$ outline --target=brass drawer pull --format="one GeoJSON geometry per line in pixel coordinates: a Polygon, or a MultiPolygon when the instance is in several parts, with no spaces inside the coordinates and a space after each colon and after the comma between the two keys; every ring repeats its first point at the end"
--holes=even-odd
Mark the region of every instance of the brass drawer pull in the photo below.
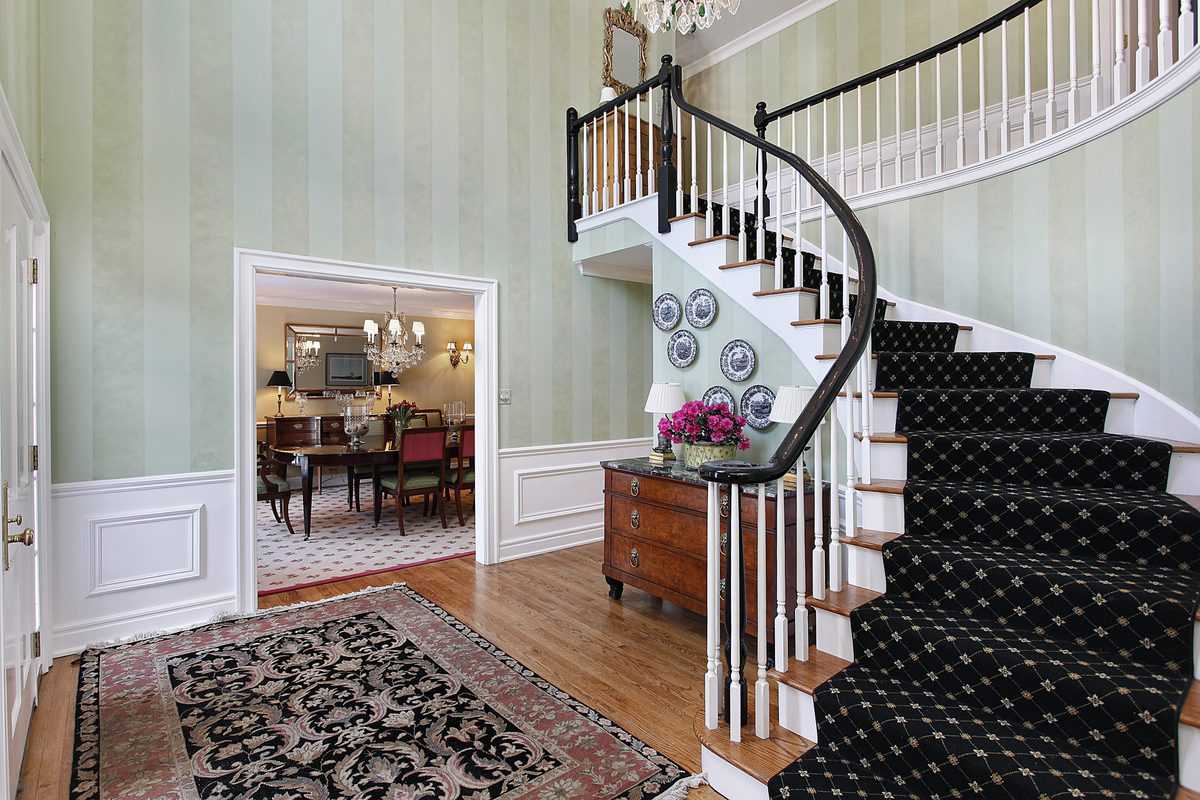
{"type": "Polygon", "coordinates": [[[636,529],[640,527],[640,512],[636,509],[631,512],[630,520],[630,524],[632,528],[636,529]]]}
{"type": "Polygon", "coordinates": [[[640,556],[639,552],[635,546],[631,549],[629,558],[630,562],[633,567],[638,567],[640,563],[640,556]]]}
{"type": "Polygon", "coordinates": [[[638,478],[633,478],[630,485],[630,489],[632,496],[638,496],[640,491],[640,484],[638,478]]]}
{"type": "Polygon", "coordinates": [[[720,508],[720,516],[723,518],[728,518],[730,511],[730,500],[729,495],[724,495],[721,497],[720,508]]]}

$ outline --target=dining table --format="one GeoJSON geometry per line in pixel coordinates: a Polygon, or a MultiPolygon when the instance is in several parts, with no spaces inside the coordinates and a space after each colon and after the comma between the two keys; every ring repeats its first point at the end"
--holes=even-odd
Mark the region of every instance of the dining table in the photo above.
{"type": "MultiPolygon", "coordinates": [[[[320,467],[344,467],[347,472],[348,501],[352,509],[357,472],[368,467],[373,472],[380,466],[396,465],[398,453],[394,440],[386,434],[367,434],[360,445],[340,444],[298,446],[271,446],[271,456],[276,462],[297,467],[300,471],[303,505],[303,523],[305,541],[311,538],[311,516],[314,472],[320,467]]],[[[450,432],[446,446],[446,460],[457,457],[459,451],[458,430],[469,422],[448,425],[450,432]]]]}

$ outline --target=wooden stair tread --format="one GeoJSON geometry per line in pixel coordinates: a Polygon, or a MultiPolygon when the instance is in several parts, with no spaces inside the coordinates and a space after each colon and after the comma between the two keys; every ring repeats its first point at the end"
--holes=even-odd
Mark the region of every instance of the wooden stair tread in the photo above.
{"type": "MultiPolygon", "coordinates": [[[[1110,398],[1116,400],[1131,400],[1135,401],[1139,399],[1140,394],[1136,392],[1110,392],[1110,398]]],[[[871,396],[876,399],[897,399],[900,393],[896,391],[882,391],[876,390],[871,392],[871,396]]],[[[854,398],[861,398],[863,393],[855,391],[854,398]]],[[[837,397],[845,397],[846,393],[843,391],[838,393],[837,397]]]]}
{"type": "Polygon", "coordinates": [[[669,218],[669,222],[672,223],[692,218],[701,219],[705,219],[705,214],[700,212],[692,212],[680,215],[669,218]]]}
{"type": "Polygon", "coordinates": [[[864,588],[847,584],[841,591],[827,591],[825,599],[820,599],[810,596],[806,598],[807,605],[844,616],[848,616],[854,610],[884,595],[883,593],[877,592],[864,588]]]}
{"type": "Polygon", "coordinates": [[[771,670],[770,674],[778,681],[811,695],[822,685],[854,663],[819,650],[814,646],[810,646],[808,660],[802,662],[790,657],[787,671],[783,672],[771,670]]]}
{"type": "Polygon", "coordinates": [[[749,260],[728,263],[720,266],[719,269],[724,270],[756,265],[762,265],[773,266],[775,262],[765,259],[753,259],[749,260]]]}
{"type": "Polygon", "coordinates": [[[805,293],[814,295],[819,294],[818,290],[805,287],[787,287],[787,288],[763,290],[757,291],[753,293],[755,297],[773,296],[776,295],[805,293]]]}
{"type": "Polygon", "coordinates": [[[1175,800],[1200,800],[1200,793],[1183,787],[1180,787],[1175,797],[1175,800]]]}
{"type": "Polygon", "coordinates": [[[1193,727],[1200,727],[1200,681],[1193,680],[1190,688],[1184,702],[1180,717],[1180,723],[1193,727]]]}
{"type": "Polygon", "coordinates": [[[693,241],[689,243],[689,246],[697,246],[713,242],[724,240],[729,240],[736,241],[736,237],[732,235],[722,234],[693,241]]]}
{"type": "Polygon", "coordinates": [[[854,488],[858,491],[867,491],[892,494],[903,494],[905,484],[905,480],[889,479],[876,479],[869,483],[856,483],[854,488]]]}
{"type": "MultiPolygon", "coordinates": [[[[1035,360],[1040,361],[1052,361],[1056,359],[1056,355],[1050,354],[1035,354],[1035,360]]],[[[835,353],[830,354],[819,354],[815,356],[816,360],[835,360],[839,354],[835,353]]],[[[879,353],[872,353],[872,359],[878,359],[879,353]]]]}
{"type": "MultiPolygon", "coordinates": [[[[716,729],[710,730],[705,727],[703,707],[699,710],[693,720],[693,731],[702,746],[765,784],[816,745],[812,742],[784,728],[776,722],[771,727],[770,738],[763,740],[754,735],[753,690],[753,678],[751,678],[751,691],[745,717],[745,724],[741,731],[742,741],[738,743],[730,742],[728,722],[721,721],[716,729]]],[[[775,699],[776,693],[772,692],[772,719],[779,719],[775,699]]]]}
{"type": "Polygon", "coordinates": [[[857,527],[855,537],[846,537],[841,540],[845,545],[862,547],[868,549],[881,551],[884,545],[902,536],[902,533],[875,530],[857,527]]]}

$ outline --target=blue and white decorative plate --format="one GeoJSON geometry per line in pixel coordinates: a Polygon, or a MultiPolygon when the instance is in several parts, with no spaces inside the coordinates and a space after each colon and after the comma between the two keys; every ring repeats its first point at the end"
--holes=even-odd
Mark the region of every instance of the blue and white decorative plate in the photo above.
{"type": "Polygon", "coordinates": [[[682,310],[680,302],[673,294],[663,293],[656,298],[653,304],[653,321],[656,327],[663,331],[670,331],[678,325],[682,317],[682,310]]]}
{"type": "Polygon", "coordinates": [[[706,390],[702,397],[702,401],[707,405],[712,405],[720,403],[725,403],[731,411],[735,409],[734,396],[725,386],[715,385],[706,390]]]}
{"type": "Polygon", "coordinates": [[[762,385],[752,385],[742,395],[740,403],[740,412],[750,426],[758,431],[768,428],[772,423],[769,419],[775,399],[775,393],[769,387],[762,385]]]}
{"type": "Polygon", "coordinates": [[[681,330],[673,334],[668,341],[667,350],[668,359],[672,365],[678,368],[684,368],[691,365],[696,359],[698,354],[698,343],[696,337],[689,330],[681,330]]]}
{"type": "Polygon", "coordinates": [[[735,382],[745,381],[754,371],[756,364],[756,355],[751,345],[743,339],[735,339],[727,343],[721,352],[720,363],[722,374],[729,380],[735,382]]]}
{"type": "Polygon", "coordinates": [[[684,307],[686,319],[694,328],[704,328],[709,326],[716,318],[718,310],[718,303],[713,293],[704,287],[694,290],[689,294],[684,307]]]}

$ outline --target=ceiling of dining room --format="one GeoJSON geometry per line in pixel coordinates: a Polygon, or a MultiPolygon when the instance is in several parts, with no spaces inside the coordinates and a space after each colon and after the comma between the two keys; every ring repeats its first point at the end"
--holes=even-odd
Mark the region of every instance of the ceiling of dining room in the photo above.
{"type": "MultiPolygon", "coordinates": [[[[360,311],[366,314],[375,314],[392,308],[392,286],[385,285],[314,279],[280,275],[259,274],[256,279],[256,300],[258,305],[277,306],[297,308],[360,311]]],[[[400,286],[397,295],[399,309],[411,316],[426,316],[465,319],[473,318],[473,295],[464,293],[400,286]]]]}

